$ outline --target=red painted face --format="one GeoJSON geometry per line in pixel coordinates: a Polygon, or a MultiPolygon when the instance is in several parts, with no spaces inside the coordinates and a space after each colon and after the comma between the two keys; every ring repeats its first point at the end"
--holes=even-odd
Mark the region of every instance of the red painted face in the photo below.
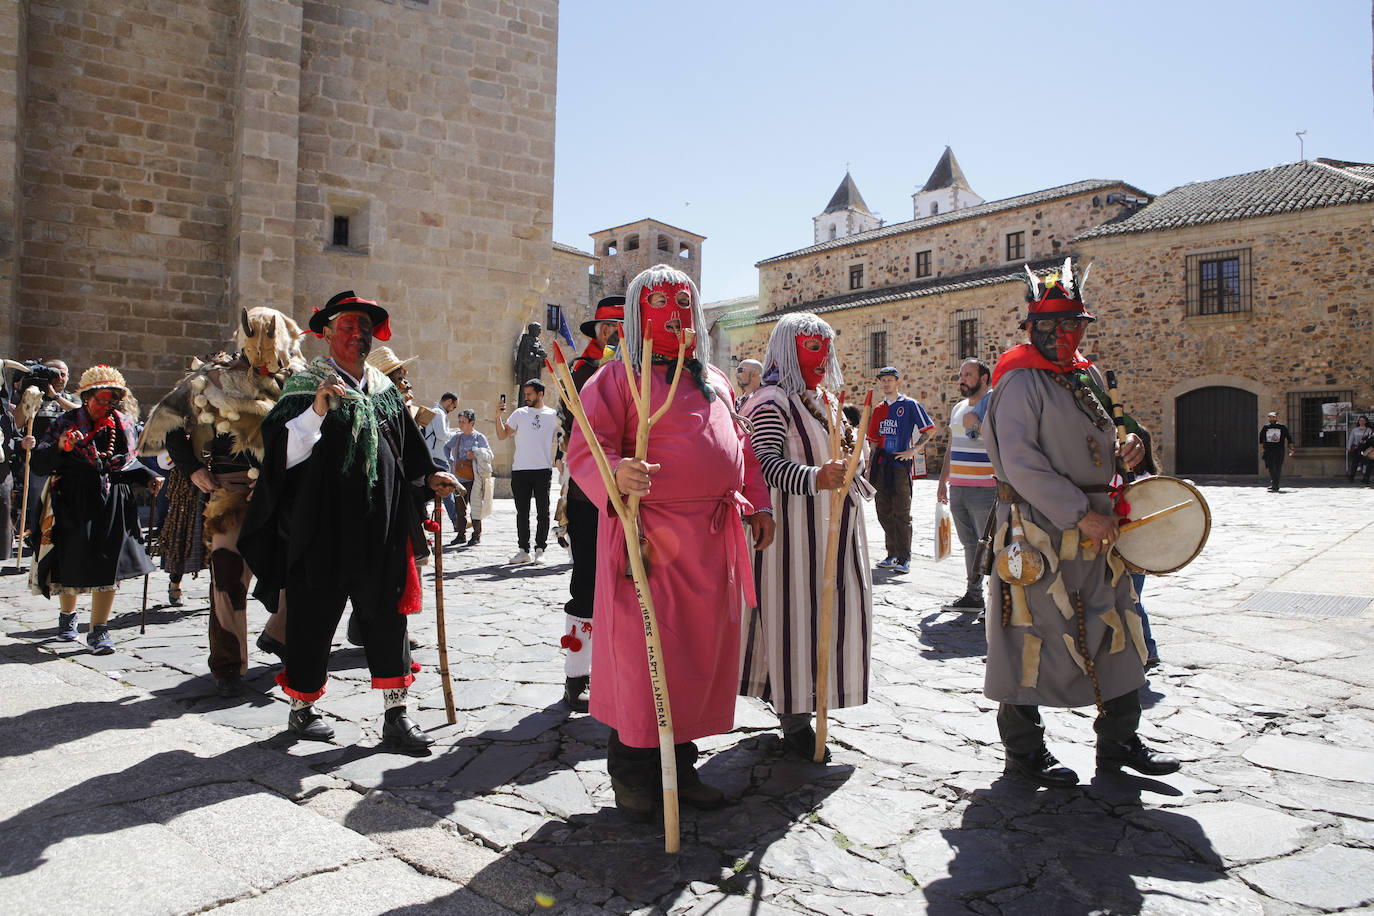
{"type": "MultiPolygon", "coordinates": [[[[677,358],[679,344],[676,331],[693,329],[692,303],[690,286],[685,283],[661,283],[641,291],[639,299],[641,333],[644,340],[650,343],[654,354],[671,358],[677,358]]],[[[690,357],[694,351],[694,342],[687,347],[684,358],[690,357]]]]}
{"type": "Polygon", "coordinates": [[[814,390],[825,377],[825,367],[829,353],[830,341],[819,335],[803,335],[795,337],[797,356],[802,378],[807,390],[814,390]]]}
{"type": "Polygon", "coordinates": [[[97,390],[86,402],[86,408],[92,420],[96,422],[97,427],[110,416],[114,405],[118,397],[116,393],[109,390],[97,390]]]}
{"type": "Polygon", "coordinates": [[[372,322],[365,312],[343,312],[333,319],[329,326],[332,330],[328,336],[330,354],[338,363],[352,365],[365,359],[371,348],[373,337],[372,322]]]}

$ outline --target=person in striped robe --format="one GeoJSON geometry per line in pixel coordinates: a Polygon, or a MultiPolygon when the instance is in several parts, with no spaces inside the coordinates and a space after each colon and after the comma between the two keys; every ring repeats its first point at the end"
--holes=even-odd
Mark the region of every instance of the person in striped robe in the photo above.
{"type": "MultiPolygon", "coordinates": [[[[834,349],[835,331],[823,320],[812,313],[795,313],[781,318],[770,337],[765,358],[765,385],[751,395],[743,410],[754,426],[751,441],[772,497],[776,526],[775,542],[753,559],[759,606],[743,618],[740,694],[769,700],[780,717],[785,747],[809,759],[814,756],[817,664],[816,645],[832,492],[843,483],[845,455],[831,455],[830,422],[843,421],[835,395],[844,383],[834,349]]],[[[872,585],[861,499],[872,499],[873,488],[859,471],[843,504],[829,686],[829,708],[863,705],[868,698],[872,625],[872,585]]],[[[844,440],[848,448],[863,448],[862,432],[845,425],[844,440]]]]}

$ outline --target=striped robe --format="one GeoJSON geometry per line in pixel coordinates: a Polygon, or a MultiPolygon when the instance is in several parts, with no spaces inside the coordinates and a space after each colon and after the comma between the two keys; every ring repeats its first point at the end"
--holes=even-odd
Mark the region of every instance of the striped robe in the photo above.
{"type": "MultiPolygon", "coordinates": [[[[815,492],[818,466],[831,459],[828,430],[806,408],[801,395],[789,395],[774,385],[757,390],[743,409],[755,426],[751,441],[772,496],[776,525],[775,541],[764,551],[755,553],[754,568],[760,606],[743,619],[740,694],[769,700],[780,715],[815,711],[816,648],[831,491],[815,492]]],[[[872,628],[872,586],[861,498],[871,498],[873,490],[860,469],[845,501],[840,540],[829,686],[829,708],[860,705],[867,702],[872,628]]]]}

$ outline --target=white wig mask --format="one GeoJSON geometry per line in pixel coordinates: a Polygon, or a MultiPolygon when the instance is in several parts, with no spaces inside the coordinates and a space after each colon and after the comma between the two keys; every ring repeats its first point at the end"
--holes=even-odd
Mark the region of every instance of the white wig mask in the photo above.
{"type": "Polygon", "coordinates": [[[643,333],[641,325],[641,297],[645,292],[663,284],[674,284],[684,286],[691,292],[691,326],[695,333],[693,356],[704,365],[709,362],[709,338],[698,288],[687,274],[668,265],[660,264],[644,270],[633,279],[626,290],[624,310],[625,351],[632,365],[637,368],[640,364],[643,333]]]}
{"type": "Polygon", "coordinates": [[[790,394],[798,393],[807,389],[797,357],[796,338],[803,335],[817,335],[830,342],[822,385],[832,391],[839,391],[843,386],[843,379],[834,344],[835,332],[827,322],[811,312],[789,313],[779,319],[768,341],[764,362],[766,379],[776,374],[776,384],[784,391],[790,394]]]}

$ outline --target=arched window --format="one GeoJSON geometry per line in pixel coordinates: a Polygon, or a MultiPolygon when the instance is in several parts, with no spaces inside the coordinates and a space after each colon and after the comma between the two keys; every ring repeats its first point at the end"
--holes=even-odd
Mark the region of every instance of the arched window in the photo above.
{"type": "Polygon", "coordinates": [[[639,237],[637,233],[632,233],[627,236],[625,240],[625,251],[633,251],[639,249],[639,237]]]}
{"type": "Polygon", "coordinates": [[[829,227],[829,240],[835,240],[837,237],[837,229],[836,224],[832,223],[829,227]]]}
{"type": "Polygon", "coordinates": [[[930,209],[930,215],[933,216],[939,214],[939,204],[937,200],[936,202],[932,202],[930,209]]]}

